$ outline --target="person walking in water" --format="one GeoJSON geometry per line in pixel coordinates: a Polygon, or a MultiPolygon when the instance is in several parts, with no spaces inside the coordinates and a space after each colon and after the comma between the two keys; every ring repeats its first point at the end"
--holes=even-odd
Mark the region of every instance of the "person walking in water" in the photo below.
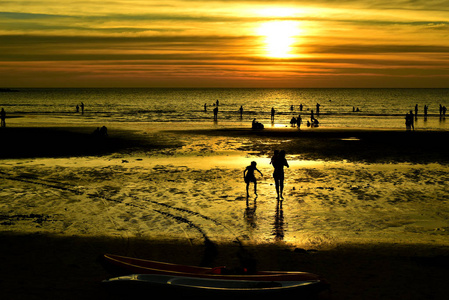
{"type": "Polygon", "coordinates": [[[246,168],[244,171],[244,180],[246,184],[246,187],[247,197],[249,197],[249,186],[252,181],[254,184],[254,193],[257,197],[257,181],[255,175],[255,171],[258,171],[262,177],[263,175],[257,168],[257,163],[254,161],[252,161],[250,165],[246,167],[246,168]]]}
{"type": "Polygon", "coordinates": [[[284,179],[284,171],[283,167],[285,166],[289,169],[289,165],[285,157],[285,151],[283,150],[280,151],[276,150],[275,151],[270,163],[272,164],[274,168],[273,177],[275,181],[275,185],[277,196],[277,200],[282,199],[283,199],[284,179]]]}

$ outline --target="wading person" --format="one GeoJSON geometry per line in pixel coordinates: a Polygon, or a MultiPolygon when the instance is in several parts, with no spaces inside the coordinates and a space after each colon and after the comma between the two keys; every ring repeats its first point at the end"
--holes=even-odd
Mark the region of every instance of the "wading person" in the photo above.
{"type": "Polygon", "coordinates": [[[289,168],[288,162],[287,161],[285,157],[285,151],[283,150],[280,151],[276,150],[275,151],[270,163],[272,164],[274,168],[273,177],[275,181],[275,184],[277,196],[277,200],[282,199],[283,199],[284,179],[284,171],[283,167],[285,166],[289,168]]]}
{"type": "Polygon", "coordinates": [[[247,197],[249,197],[249,186],[252,181],[254,184],[254,193],[257,197],[257,181],[255,175],[255,171],[257,171],[259,172],[261,176],[263,176],[261,172],[257,169],[257,163],[254,161],[252,161],[250,165],[246,167],[246,168],[244,171],[244,180],[246,184],[246,187],[247,197]]]}
{"type": "Polygon", "coordinates": [[[0,112],[1,126],[2,127],[6,127],[6,113],[3,107],[0,112]]]}

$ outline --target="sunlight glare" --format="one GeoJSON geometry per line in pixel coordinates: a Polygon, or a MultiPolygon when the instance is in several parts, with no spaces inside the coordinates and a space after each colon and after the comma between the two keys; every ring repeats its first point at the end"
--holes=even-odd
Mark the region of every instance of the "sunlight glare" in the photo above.
{"type": "Polygon", "coordinates": [[[297,22],[291,21],[271,21],[262,24],[258,30],[258,34],[265,37],[266,51],[266,56],[276,58],[288,58],[294,56],[291,54],[292,46],[296,42],[296,37],[299,33],[299,30],[297,22]]]}

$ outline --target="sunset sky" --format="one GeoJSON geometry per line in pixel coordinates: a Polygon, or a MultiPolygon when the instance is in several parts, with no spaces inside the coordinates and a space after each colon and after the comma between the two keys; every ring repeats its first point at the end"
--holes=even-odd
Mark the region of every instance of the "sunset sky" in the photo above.
{"type": "Polygon", "coordinates": [[[449,87],[449,1],[423,0],[410,1],[382,0],[340,1],[333,0],[301,1],[223,1],[203,0],[189,1],[113,0],[109,1],[87,0],[2,0],[0,7],[0,87],[252,87],[449,87]]]}

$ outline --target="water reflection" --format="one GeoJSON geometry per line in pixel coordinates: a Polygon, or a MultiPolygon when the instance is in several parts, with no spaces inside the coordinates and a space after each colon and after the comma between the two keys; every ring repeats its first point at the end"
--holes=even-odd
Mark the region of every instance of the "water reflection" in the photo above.
{"type": "Polygon", "coordinates": [[[256,196],[253,201],[252,205],[250,207],[249,201],[250,203],[248,196],[246,199],[246,208],[244,214],[245,219],[251,230],[257,227],[256,222],[256,216],[257,200],[257,196],[256,196]]]}
{"type": "Polygon", "coordinates": [[[283,209],[282,205],[283,201],[277,201],[276,210],[275,220],[274,225],[274,230],[275,240],[278,241],[282,241],[284,238],[284,222],[283,209]]]}

